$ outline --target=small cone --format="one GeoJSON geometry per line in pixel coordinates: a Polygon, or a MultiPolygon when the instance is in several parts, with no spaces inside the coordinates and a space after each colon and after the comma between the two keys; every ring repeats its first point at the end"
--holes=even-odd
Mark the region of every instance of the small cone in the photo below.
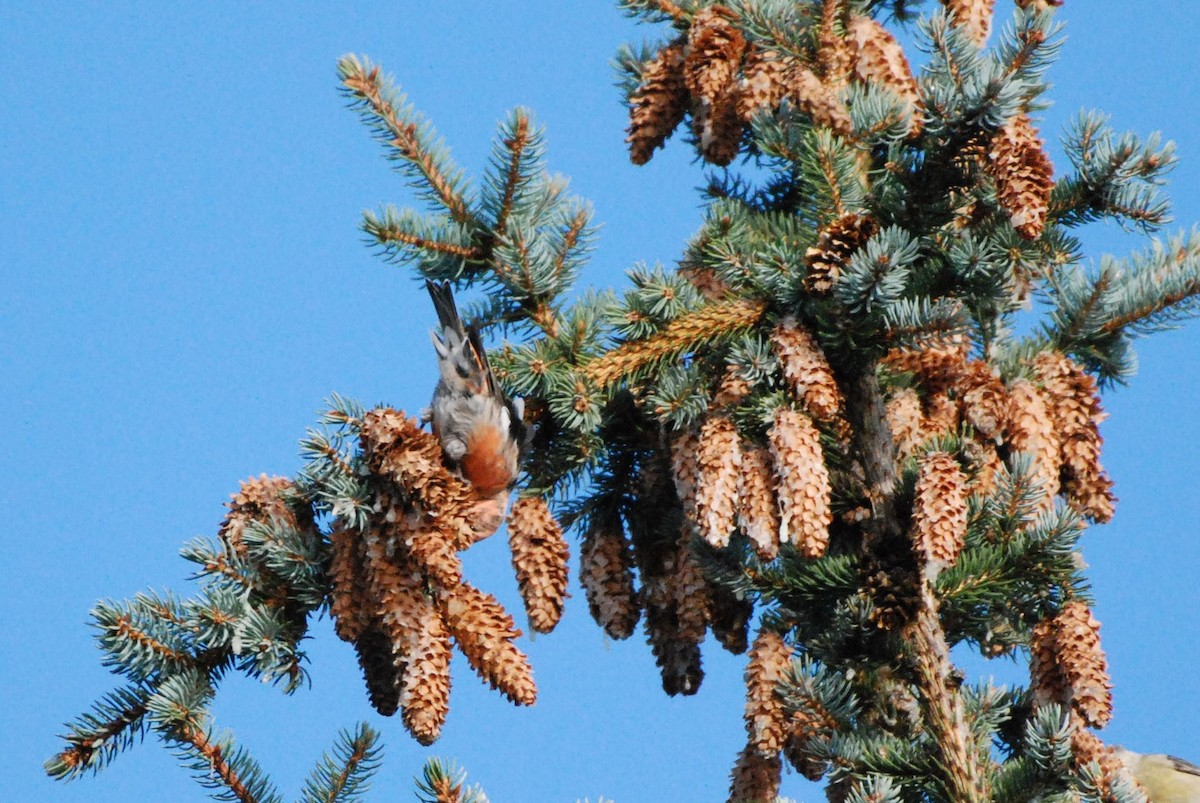
{"type": "Polygon", "coordinates": [[[238,492],[231,496],[231,500],[227,505],[229,512],[222,522],[218,534],[229,555],[245,555],[246,549],[242,541],[242,534],[247,524],[254,522],[268,524],[274,520],[298,530],[301,526],[295,512],[281,497],[293,489],[293,481],[284,477],[270,477],[263,474],[243,481],[238,492]]]}
{"type": "Polygon", "coordinates": [[[828,743],[836,725],[826,712],[817,712],[806,707],[791,713],[786,722],[786,739],[783,751],[783,755],[794,768],[807,779],[815,782],[821,780],[829,766],[828,760],[818,755],[814,755],[810,746],[811,742],[828,743]]]}
{"type": "Polygon", "coordinates": [[[370,600],[366,584],[367,580],[356,533],[338,525],[331,534],[330,591],[330,612],[334,621],[335,631],[342,640],[353,643],[358,640],[371,621],[369,609],[370,600]]]}
{"type": "Polygon", "coordinates": [[[739,152],[743,125],[738,113],[739,88],[734,84],[710,102],[702,100],[694,101],[692,106],[693,132],[702,157],[708,162],[725,167],[734,160],[739,152]]]}
{"type": "Polygon", "coordinates": [[[927,571],[936,574],[940,569],[954,564],[964,545],[967,526],[967,480],[957,461],[951,454],[941,451],[928,453],[922,461],[916,485],[912,527],[914,543],[927,571]]]}
{"type": "Polygon", "coordinates": [[[593,519],[583,541],[580,552],[580,581],[583,586],[591,615],[609,637],[618,640],[626,639],[632,634],[640,615],[639,599],[634,584],[630,546],[621,529],[619,521],[606,520],[598,517],[593,519]]]}
{"type": "Polygon", "coordinates": [[[700,467],[698,457],[700,439],[697,431],[689,430],[676,435],[670,442],[672,476],[677,495],[682,507],[685,522],[698,534],[699,528],[696,505],[696,494],[700,467]]]}
{"type": "Polygon", "coordinates": [[[736,366],[730,365],[726,369],[711,402],[714,407],[734,407],[742,403],[752,393],[752,388],[749,382],[743,377],[741,372],[736,366]]]}
{"type": "Polygon", "coordinates": [[[966,30],[972,42],[979,48],[983,48],[990,34],[994,8],[995,0],[943,0],[943,3],[949,11],[953,24],[966,30]]]}
{"type": "Polygon", "coordinates": [[[979,434],[987,438],[999,438],[1004,434],[1009,418],[1009,402],[1006,390],[995,369],[984,361],[975,360],[968,363],[956,382],[955,391],[961,401],[963,417],[979,434]]]}
{"type": "Polygon", "coordinates": [[[970,344],[966,337],[954,335],[919,347],[891,349],[884,357],[884,364],[893,371],[914,373],[929,395],[940,394],[958,383],[967,370],[970,344]]]}
{"type": "Polygon", "coordinates": [[[655,150],[663,145],[685,116],[688,106],[688,94],[683,75],[685,47],[681,42],[663,48],[653,60],[644,66],[640,87],[629,97],[630,119],[626,141],[630,145],[630,160],[639,166],[648,162],[655,150]]]}
{"type": "Polygon", "coordinates": [[[735,15],[728,9],[718,4],[700,9],[694,16],[688,34],[688,43],[683,72],[685,85],[693,100],[711,106],[736,83],[736,75],[747,43],[741,33],[729,20],[735,15]]]}
{"type": "Polygon", "coordinates": [[[749,659],[745,672],[746,691],[745,724],[748,736],[748,745],[762,756],[776,756],[784,746],[786,724],[782,698],[777,694],[777,687],[791,666],[792,650],[780,634],[769,630],[762,630],[755,640],[749,654],[749,659]]]}
{"type": "Polygon", "coordinates": [[[739,97],[738,108],[739,118],[748,123],[758,112],[775,110],[788,92],[788,75],[793,65],[776,51],[752,48],[746,57],[739,97]]]}
{"type": "Polygon", "coordinates": [[[400,704],[403,722],[411,734],[423,745],[432,744],[439,736],[449,710],[451,645],[449,636],[439,614],[429,600],[422,596],[422,603],[415,612],[414,620],[409,623],[408,636],[404,645],[405,669],[401,684],[400,704]]]}
{"type": "Polygon", "coordinates": [[[519,705],[533,705],[536,701],[537,691],[527,657],[512,643],[520,634],[511,617],[492,595],[483,592],[464,582],[457,589],[439,591],[438,606],[448,630],[469,663],[479,676],[494,689],[498,689],[512,702],[519,705]]]}
{"type": "Polygon", "coordinates": [[[844,404],[842,395],[823,351],[811,333],[790,315],[772,330],[771,339],[781,363],[784,375],[797,399],[801,401],[816,420],[827,422],[832,421],[839,417],[844,404]]]}
{"type": "Polygon", "coordinates": [[[1036,239],[1041,235],[1049,208],[1050,195],[1054,185],[1052,165],[1044,150],[1042,142],[1028,115],[1023,113],[1009,120],[993,137],[987,163],[988,171],[995,181],[1000,205],[1008,214],[1013,227],[1024,239],[1036,239]]]}
{"type": "Polygon", "coordinates": [[[902,47],[886,28],[870,17],[852,14],[848,24],[847,37],[854,45],[854,72],[861,81],[880,85],[890,90],[906,104],[911,113],[909,136],[917,136],[923,128],[921,102],[917,85],[902,47]]]}
{"type": "Polygon", "coordinates": [[[896,446],[899,459],[904,460],[908,458],[923,439],[922,415],[920,399],[916,391],[910,388],[900,388],[893,393],[886,403],[886,415],[893,442],[896,446]]]}
{"type": "Polygon", "coordinates": [[[956,402],[943,392],[929,395],[926,399],[925,406],[920,425],[920,441],[924,442],[936,437],[956,433],[960,424],[960,410],[956,402]]]}
{"type": "Polygon", "coordinates": [[[1106,417],[1100,405],[1095,379],[1062,354],[1048,351],[1034,359],[1034,368],[1043,385],[1048,405],[1061,441],[1061,477],[1064,494],[1073,508],[1094,521],[1103,523],[1111,520],[1114,510],[1115,497],[1112,492],[1112,483],[1099,462],[1103,442],[1098,426],[1106,417]]]}
{"type": "Polygon", "coordinates": [[[513,564],[530,625],[535,632],[547,633],[552,631],[561,617],[567,589],[569,550],[560,527],[542,497],[525,497],[515,503],[509,516],[508,527],[513,564]]]}
{"type": "Polygon", "coordinates": [[[696,457],[698,469],[695,497],[696,518],[700,535],[717,548],[727,546],[735,524],[738,482],[741,464],[740,446],[737,430],[731,419],[723,415],[711,415],[705,421],[701,429],[696,457]]]}
{"type": "Polygon", "coordinates": [[[871,217],[849,213],[834,220],[820,231],[816,244],[806,250],[805,257],[809,269],[804,281],[806,289],[817,295],[827,294],[836,282],[843,268],[849,261],[851,256],[869,240],[878,230],[878,225],[871,217]]]}
{"type": "Polygon", "coordinates": [[[640,554],[641,600],[644,613],[643,621],[647,639],[661,672],[663,689],[670,696],[696,694],[704,677],[698,640],[683,638],[680,633],[678,601],[674,580],[674,569],[676,562],[676,548],[656,550],[654,555],[640,554]]]}
{"type": "Polygon", "coordinates": [[[747,745],[739,755],[731,774],[731,781],[729,803],[775,803],[781,782],[782,762],[778,754],[766,758],[755,750],[752,745],[747,745]]]}
{"type": "Polygon", "coordinates": [[[852,130],[852,123],[847,106],[834,88],[806,67],[797,65],[790,70],[788,78],[788,97],[799,109],[810,117],[815,124],[827,127],[840,136],[848,136],[852,130]]]}
{"type": "Polygon", "coordinates": [[[775,497],[771,453],[765,448],[756,446],[752,448],[743,448],[741,470],[738,476],[738,527],[750,540],[759,558],[766,561],[773,560],[778,554],[780,541],[779,536],[779,516],[778,503],[775,497]]]}
{"type": "Polygon", "coordinates": [[[1089,727],[1102,728],[1110,721],[1112,713],[1112,686],[1107,669],[1107,661],[1100,643],[1099,624],[1086,604],[1076,599],[1067,603],[1055,619],[1057,655],[1062,674],[1069,688],[1071,705],[1089,727]]]}
{"type": "Polygon", "coordinates": [[[818,432],[806,415],[796,410],[780,408],[768,436],[775,471],[776,493],[780,507],[780,541],[794,543],[801,554],[811,559],[824,555],[829,539],[829,526],[832,520],[829,502],[831,492],[828,469],[825,465],[818,432]]]}
{"type": "Polygon", "coordinates": [[[1044,494],[1038,510],[1050,510],[1059,490],[1060,458],[1061,449],[1059,435],[1054,426],[1045,396],[1030,380],[1019,379],[1010,384],[1009,391],[1011,418],[1009,430],[1009,441],[1011,449],[1032,455],[1034,481],[1042,490],[1044,494]]]}
{"type": "Polygon", "coordinates": [[[682,535],[679,547],[675,552],[671,573],[667,579],[669,590],[672,596],[676,620],[676,637],[685,642],[698,644],[704,640],[711,616],[708,589],[702,571],[690,546],[691,536],[685,531],[682,535]]]}
{"type": "Polygon", "coordinates": [[[744,653],[748,647],[749,623],[754,613],[753,600],[748,597],[742,596],[719,584],[711,584],[707,589],[711,621],[710,626],[714,636],[724,649],[736,655],[744,653]]]}
{"type": "Polygon", "coordinates": [[[393,660],[392,641],[379,625],[373,624],[361,633],[355,644],[359,665],[362,670],[371,705],[381,716],[391,716],[398,710],[401,693],[400,689],[402,671],[393,660]]]}

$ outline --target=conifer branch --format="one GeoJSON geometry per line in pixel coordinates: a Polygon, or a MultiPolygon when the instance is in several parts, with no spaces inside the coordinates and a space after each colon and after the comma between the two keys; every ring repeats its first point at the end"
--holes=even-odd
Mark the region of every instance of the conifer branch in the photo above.
{"type": "Polygon", "coordinates": [[[710,305],[685,314],[671,322],[660,332],[644,340],[625,343],[586,364],[581,375],[598,387],[607,387],[622,379],[668,359],[676,357],[720,338],[730,337],[755,326],[766,312],[766,305],[761,301],[738,299],[710,305]]]}
{"type": "Polygon", "coordinates": [[[301,799],[303,803],[352,803],[359,800],[369,789],[368,781],[378,768],[381,752],[378,744],[379,734],[365,723],[360,723],[353,732],[345,731],[341,733],[333,755],[325,754],[306,782],[301,799]]]}
{"type": "Polygon", "coordinates": [[[411,166],[421,177],[422,183],[447,210],[453,220],[461,224],[475,224],[466,199],[457,185],[460,179],[457,170],[449,169],[444,157],[436,153],[426,123],[407,106],[402,95],[397,95],[389,79],[381,75],[380,68],[349,55],[339,61],[338,67],[345,93],[377,132],[378,138],[394,151],[394,157],[411,166]]]}
{"type": "Polygon", "coordinates": [[[150,692],[142,686],[113,691],[94,705],[94,713],[84,715],[78,722],[71,725],[72,733],[64,737],[69,746],[45,762],[45,770],[51,777],[62,779],[75,777],[88,770],[98,772],[119,752],[144,733],[150,692]]]}
{"type": "Polygon", "coordinates": [[[188,723],[182,723],[170,729],[170,738],[184,745],[189,752],[193,751],[210,768],[211,772],[228,793],[226,799],[235,800],[241,803],[268,803],[253,792],[230,760],[228,746],[213,742],[209,733],[188,723]]]}

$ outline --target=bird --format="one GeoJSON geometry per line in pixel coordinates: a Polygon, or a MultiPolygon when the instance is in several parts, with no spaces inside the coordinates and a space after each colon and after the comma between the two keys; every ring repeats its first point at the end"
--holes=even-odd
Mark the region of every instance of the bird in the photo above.
{"type": "Polygon", "coordinates": [[[505,495],[517,480],[526,437],[526,429],[523,419],[523,400],[505,396],[489,363],[478,328],[473,325],[464,327],[459,315],[450,283],[425,281],[439,320],[439,329],[431,331],[430,335],[437,357],[440,375],[428,413],[433,433],[440,442],[447,465],[467,481],[481,499],[505,495]]]}
{"type": "Polygon", "coordinates": [[[1116,754],[1146,791],[1149,803],[1200,803],[1200,767],[1185,760],[1165,754],[1141,754],[1122,748],[1116,748],[1116,754]]]}

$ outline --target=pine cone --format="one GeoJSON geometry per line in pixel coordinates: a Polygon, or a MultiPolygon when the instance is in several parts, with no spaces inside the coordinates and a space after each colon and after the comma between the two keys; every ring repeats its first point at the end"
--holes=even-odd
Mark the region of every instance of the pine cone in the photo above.
{"type": "Polygon", "coordinates": [[[688,45],[683,71],[685,85],[693,100],[709,106],[716,106],[717,99],[736,83],[737,73],[746,44],[743,34],[730,22],[736,16],[729,9],[718,4],[700,9],[693,18],[688,34],[688,45]]]}
{"type": "Polygon", "coordinates": [[[810,117],[815,124],[827,127],[840,136],[848,136],[852,130],[852,123],[847,106],[834,87],[820,78],[807,67],[796,65],[789,71],[787,96],[799,109],[810,117]]]}
{"type": "Polygon", "coordinates": [[[914,617],[920,605],[920,581],[915,562],[915,553],[899,544],[894,548],[872,550],[864,561],[861,570],[863,576],[860,583],[873,603],[870,616],[871,620],[878,629],[888,631],[898,630],[914,617]]]}
{"type": "Polygon", "coordinates": [[[788,60],[776,51],[751,48],[745,60],[738,104],[738,115],[747,124],[761,111],[774,111],[788,94],[789,72],[795,67],[788,60]]]}
{"type": "Polygon", "coordinates": [[[989,438],[1000,438],[1004,434],[1009,417],[1009,402],[1006,390],[995,368],[983,361],[975,360],[967,363],[963,371],[957,379],[954,390],[961,402],[963,417],[980,435],[989,438]]]}
{"type": "Polygon", "coordinates": [[[923,437],[921,401],[916,391],[910,388],[900,388],[887,400],[885,409],[890,432],[900,460],[906,460],[921,442],[923,437]]]}
{"type": "Polygon", "coordinates": [[[371,705],[381,716],[391,716],[398,710],[401,693],[402,668],[397,666],[393,658],[392,641],[379,625],[373,624],[362,631],[355,644],[359,664],[362,670],[371,705]]]}
{"type": "Polygon", "coordinates": [[[796,770],[807,779],[814,782],[821,780],[829,766],[828,760],[814,754],[810,745],[814,742],[827,744],[836,725],[825,711],[818,713],[806,707],[795,711],[788,718],[786,724],[786,738],[782,754],[796,770]]]}
{"type": "Polygon", "coordinates": [[[330,612],[334,621],[335,631],[342,640],[353,643],[358,640],[371,621],[370,602],[366,571],[359,547],[361,542],[357,533],[338,525],[331,533],[330,592],[330,612]]]}
{"type": "Polygon", "coordinates": [[[513,565],[516,572],[519,588],[532,629],[542,633],[551,632],[560,619],[566,595],[569,551],[560,526],[551,513],[544,499],[537,497],[528,497],[517,500],[509,516],[508,527],[513,565]]]}
{"type": "Polygon", "coordinates": [[[741,471],[738,476],[738,528],[749,538],[760,560],[773,560],[778,554],[780,541],[779,534],[779,508],[775,496],[771,453],[765,448],[756,446],[742,451],[741,471]]]}
{"type": "Polygon", "coordinates": [[[912,527],[914,543],[927,572],[937,573],[941,568],[953,565],[964,545],[967,526],[967,481],[956,459],[948,452],[929,452],[922,460],[916,485],[912,527]]]}
{"type": "Polygon", "coordinates": [[[738,113],[739,87],[734,84],[711,101],[693,99],[692,109],[693,131],[700,153],[705,160],[719,166],[726,166],[734,160],[739,152],[743,125],[738,113]]]}
{"type": "Polygon", "coordinates": [[[870,17],[852,14],[848,24],[847,37],[854,47],[854,72],[861,81],[880,85],[890,90],[908,106],[911,114],[908,136],[918,136],[923,127],[921,102],[918,87],[902,47],[885,27],[870,17]]]}
{"type": "Polygon", "coordinates": [[[748,663],[745,671],[746,693],[746,704],[744,717],[749,746],[763,756],[776,756],[782,750],[785,737],[785,718],[782,699],[777,692],[778,685],[785,676],[791,664],[792,650],[779,633],[764,629],[759,634],[750,650],[748,663]]]}
{"type": "Polygon", "coordinates": [[[816,244],[806,250],[805,256],[809,271],[804,280],[805,288],[817,295],[827,294],[836,282],[843,268],[849,261],[850,257],[878,231],[878,225],[872,218],[852,213],[848,213],[830,223],[820,231],[816,244]]]}
{"type": "Polygon", "coordinates": [[[830,422],[840,417],[844,402],[840,391],[824,353],[814,337],[809,331],[797,323],[794,317],[788,316],[772,330],[771,339],[781,364],[785,378],[791,386],[795,397],[803,403],[809,412],[816,420],[830,422]]]}
{"type": "Polygon", "coordinates": [[[781,782],[782,762],[778,754],[766,758],[754,749],[752,745],[748,745],[740,752],[731,774],[731,781],[729,803],[775,803],[781,782]]]}
{"type": "Polygon", "coordinates": [[[943,4],[947,7],[954,25],[965,29],[976,47],[983,48],[990,34],[994,9],[995,0],[943,0],[943,4]]]}
{"type": "Polygon", "coordinates": [[[748,597],[740,596],[720,584],[710,584],[707,589],[711,619],[710,626],[714,636],[724,649],[734,654],[743,654],[748,647],[748,627],[754,612],[753,600],[748,597]]]}
{"type": "Polygon", "coordinates": [[[311,520],[302,523],[297,518],[296,511],[282,498],[294,489],[292,481],[284,477],[270,477],[263,474],[243,481],[237,493],[233,494],[227,506],[230,510],[221,523],[218,535],[228,555],[245,555],[246,548],[242,541],[242,534],[246,526],[251,523],[269,524],[274,521],[294,529],[301,529],[306,525],[311,526],[311,520]]]}
{"type": "Polygon", "coordinates": [[[469,663],[479,676],[494,689],[498,689],[512,702],[519,705],[533,705],[536,701],[537,690],[527,658],[512,642],[521,634],[510,616],[493,596],[479,590],[464,582],[457,589],[439,591],[438,606],[448,630],[469,663]]]}
{"type": "Polygon", "coordinates": [[[1023,113],[1012,118],[994,135],[989,153],[988,170],[996,183],[998,199],[1002,208],[1008,213],[1013,228],[1025,239],[1036,239],[1041,235],[1048,211],[1050,196],[1054,183],[1052,178],[1053,167],[1044,151],[1043,144],[1028,115],[1023,113]]]}
{"type": "Polygon", "coordinates": [[[741,464],[740,446],[737,430],[732,420],[725,415],[710,415],[702,425],[696,457],[698,468],[695,502],[696,516],[700,535],[717,548],[727,546],[735,524],[738,482],[741,464]]]}
{"type": "Polygon", "coordinates": [[[661,672],[663,689],[669,695],[691,695],[697,693],[704,676],[698,639],[684,638],[680,631],[680,620],[674,573],[677,545],[670,549],[657,549],[654,555],[638,554],[640,574],[642,583],[640,591],[647,639],[661,672]]]}
{"type": "Polygon", "coordinates": [[[677,495],[682,507],[685,522],[698,534],[699,530],[696,497],[700,467],[698,457],[700,438],[696,430],[689,430],[677,434],[670,442],[672,476],[677,495]]]}
{"type": "Polygon", "coordinates": [[[439,736],[449,710],[451,644],[440,614],[423,594],[408,624],[407,636],[402,648],[405,659],[405,668],[401,683],[400,705],[404,724],[417,741],[424,745],[432,744],[439,736]]]}
{"type": "Polygon", "coordinates": [[[1112,686],[1107,669],[1107,661],[1100,644],[1099,623],[1085,603],[1074,599],[1065,605],[1055,620],[1056,629],[1055,638],[1058,662],[1070,692],[1070,702],[1073,708],[1083,719],[1089,727],[1102,728],[1110,721],[1112,713],[1112,686]]]}
{"type": "Polygon", "coordinates": [[[629,144],[631,161],[638,166],[649,161],[655,149],[661,147],[683,119],[688,109],[688,94],[683,75],[685,49],[682,42],[676,42],[662,49],[643,69],[641,85],[629,98],[630,122],[626,139],[629,144]]]}
{"type": "Polygon", "coordinates": [[[774,424],[768,434],[775,472],[776,493],[780,506],[780,541],[794,543],[801,554],[810,559],[824,555],[829,539],[829,526],[832,520],[829,504],[831,490],[828,470],[825,465],[818,431],[803,413],[782,407],[776,414],[774,424]]]}
{"type": "Polygon", "coordinates": [[[1061,482],[1066,498],[1073,508],[1090,519],[1103,523],[1110,521],[1114,511],[1115,498],[1112,492],[1112,483],[1099,463],[1103,440],[1097,425],[1107,417],[1101,408],[1095,379],[1062,354],[1049,351],[1041,353],[1034,361],[1034,368],[1043,385],[1048,406],[1061,442],[1061,482]]]}
{"type": "Polygon", "coordinates": [[[1029,454],[1033,460],[1033,478],[1044,494],[1038,508],[1043,511],[1051,509],[1059,489],[1060,459],[1061,448],[1059,435],[1054,426],[1045,396],[1030,380],[1018,379],[1009,386],[1011,418],[1009,432],[1009,444],[1013,450],[1029,454]]]}
{"type": "Polygon", "coordinates": [[[630,547],[620,527],[619,520],[607,520],[598,517],[593,519],[590,527],[584,537],[580,552],[580,581],[583,586],[591,615],[609,637],[618,640],[626,639],[632,634],[640,615],[639,599],[634,584],[630,547]]]}

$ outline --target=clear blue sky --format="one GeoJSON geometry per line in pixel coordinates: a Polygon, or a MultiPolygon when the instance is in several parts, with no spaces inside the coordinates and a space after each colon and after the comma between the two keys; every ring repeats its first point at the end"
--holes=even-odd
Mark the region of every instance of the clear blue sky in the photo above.
{"type": "MultiPolygon", "coordinates": [[[[0,367],[0,413],[8,428],[0,477],[3,655],[0,665],[0,741],[6,798],[45,801],[203,800],[203,791],[154,740],[124,755],[98,778],[52,784],[40,771],[62,727],[112,686],[86,623],[89,607],[100,597],[122,598],[148,587],[191,593],[178,546],[196,534],[212,534],[239,479],[262,472],[290,475],[300,467],[296,444],[330,391],[415,411],[426,403],[435,373],[427,336],[432,311],[410,276],[373,258],[356,228],[361,209],[411,199],[335,91],[334,61],[344,52],[366,53],[396,75],[471,172],[484,164],[495,122],[513,105],[527,105],[547,127],[552,168],[573,177],[574,190],[593,200],[604,230],[584,284],[611,285],[637,260],[672,262],[697,224],[699,170],[676,144],[641,169],[629,165],[622,141],[625,122],[608,62],[620,42],[648,37],[605,2],[438,3],[5,3],[0,6],[0,367]]],[[[441,742],[426,750],[369,708],[351,648],[318,621],[310,645],[312,686],[291,697],[235,676],[224,683],[215,710],[291,797],[339,728],[366,719],[383,732],[387,750],[372,800],[410,800],[410,779],[428,755],[456,756],[496,801],[566,801],[603,795],[621,802],[724,799],[728,769],[743,743],[741,661],[706,643],[706,681],[696,698],[667,699],[641,637],[607,644],[577,589],[557,632],[526,643],[541,691],[535,710],[512,709],[456,659],[451,713],[441,742]]],[[[1091,530],[1084,541],[1116,690],[1116,718],[1105,735],[1134,749],[1200,758],[1200,604],[1198,514],[1200,503],[1200,330],[1194,325],[1141,343],[1139,377],[1107,397],[1106,461],[1121,499],[1113,525],[1091,530]]],[[[1053,139],[1079,107],[1103,107],[1121,130],[1162,131],[1177,141],[1182,162],[1172,184],[1180,227],[1200,220],[1200,120],[1194,111],[1198,70],[1194,15],[1183,2],[1067,1],[1068,41],[1042,131],[1053,139]]],[[[519,611],[504,540],[497,537],[468,553],[467,576],[519,611]]],[[[1129,252],[1139,241],[1114,226],[1093,226],[1086,235],[1093,254],[1129,252]]],[[[811,803],[824,795],[792,773],[783,793],[811,803]]],[[[1018,678],[1012,663],[970,664],[971,671],[1018,678]]]]}

